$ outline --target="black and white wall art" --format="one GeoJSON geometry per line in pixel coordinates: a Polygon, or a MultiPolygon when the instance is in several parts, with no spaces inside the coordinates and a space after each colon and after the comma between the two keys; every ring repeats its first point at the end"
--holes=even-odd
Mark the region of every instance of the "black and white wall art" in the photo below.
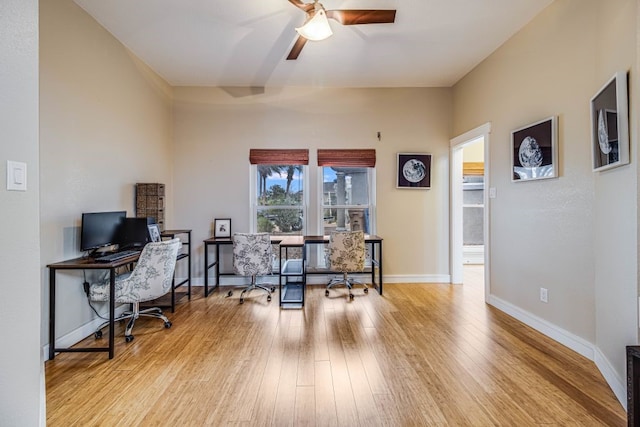
{"type": "Polygon", "coordinates": [[[431,166],[431,154],[409,153],[397,153],[397,188],[420,189],[429,189],[431,186],[430,176],[431,166]]]}
{"type": "Polygon", "coordinates": [[[591,114],[592,155],[594,171],[602,171],[629,163],[628,101],[627,84],[627,72],[617,72],[598,92],[591,100],[590,108],[591,114]]]}
{"type": "Polygon", "coordinates": [[[558,176],[557,146],[557,118],[554,116],[514,130],[511,134],[512,182],[518,182],[550,178],[554,178],[558,176]]]}

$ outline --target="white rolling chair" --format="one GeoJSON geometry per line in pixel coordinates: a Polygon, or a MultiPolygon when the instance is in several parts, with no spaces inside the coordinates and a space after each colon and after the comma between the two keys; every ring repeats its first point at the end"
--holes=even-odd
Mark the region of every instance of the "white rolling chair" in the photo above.
{"type": "Polygon", "coordinates": [[[329,296],[329,290],[338,285],[344,284],[348,290],[350,299],[355,298],[351,291],[354,284],[362,284],[364,287],[364,293],[368,293],[368,289],[367,285],[349,277],[349,273],[360,273],[364,271],[365,265],[365,241],[363,231],[338,231],[330,233],[330,238],[328,246],[328,255],[329,267],[331,271],[342,273],[342,277],[330,281],[325,290],[325,296],[329,296]]]}
{"type": "MultiPolygon", "coordinates": [[[[132,310],[121,314],[115,321],[129,319],[125,332],[125,342],[131,342],[134,338],[132,330],[136,320],[141,316],[155,317],[164,321],[165,328],[170,328],[172,324],[160,308],[156,307],[140,310],[138,305],[142,302],[151,301],[164,295],[171,290],[178,252],[181,246],[180,238],[158,242],[151,242],[145,245],[135,266],[133,271],[117,276],[115,284],[115,302],[132,304],[132,310]]],[[[106,302],[109,298],[109,280],[107,276],[106,280],[91,285],[89,289],[89,297],[91,301],[106,302]]],[[[106,321],[95,332],[95,337],[99,339],[102,335],[102,329],[110,323],[106,321]]]]}

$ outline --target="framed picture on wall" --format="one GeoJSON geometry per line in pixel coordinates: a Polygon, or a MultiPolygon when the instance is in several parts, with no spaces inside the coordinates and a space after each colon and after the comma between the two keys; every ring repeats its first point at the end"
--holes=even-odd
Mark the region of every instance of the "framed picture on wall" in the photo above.
{"type": "Polygon", "coordinates": [[[627,72],[617,72],[598,92],[591,100],[590,106],[593,171],[602,171],[629,163],[629,135],[628,112],[627,72]]]}
{"type": "Polygon", "coordinates": [[[227,238],[231,237],[231,219],[228,218],[224,219],[214,219],[214,238],[227,238]]]}
{"type": "Polygon", "coordinates": [[[397,188],[420,189],[430,189],[431,185],[430,176],[432,154],[420,153],[397,153],[397,188]]]}
{"type": "Polygon", "coordinates": [[[511,136],[512,182],[519,182],[542,179],[553,178],[558,177],[557,146],[557,119],[555,116],[534,123],[512,131],[511,136]]]}

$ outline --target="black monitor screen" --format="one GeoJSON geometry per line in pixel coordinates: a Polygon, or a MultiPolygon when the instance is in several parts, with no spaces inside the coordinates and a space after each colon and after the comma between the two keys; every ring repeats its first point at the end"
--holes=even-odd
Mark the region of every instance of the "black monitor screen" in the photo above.
{"type": "Polygon", "coordinates": [[[150,218],[125,218],[122,226],[119,243],[124,248],[133,248],[144,247],[150,240],[148,224],[155,222],[150,218]]]}
{"type": "Polygon", "coordinates": [[[120,228],[123,221],[126,216],[126,211],[116,211],[112,212],[105,212],[83,213],[82,216],[81,239],[81,251],[87,251],[118,243],[120,228]]]}

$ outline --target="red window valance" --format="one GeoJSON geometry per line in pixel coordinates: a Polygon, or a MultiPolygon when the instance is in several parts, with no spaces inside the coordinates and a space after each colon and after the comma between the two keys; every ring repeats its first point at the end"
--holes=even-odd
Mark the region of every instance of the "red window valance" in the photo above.
{"type": "Polygon", "coordinates": [[[251,164],[261,164],[284,165],[308,165],[309,161],[309,149],[250,149],[249,159],[251,164]]]}
{"type": "Polygon", "coordinates": [[[320,166],[351,167],[375,167],[376,161],[376,154],[375,149],[319,149],[317,154],[318,164],[320,166]]]}

